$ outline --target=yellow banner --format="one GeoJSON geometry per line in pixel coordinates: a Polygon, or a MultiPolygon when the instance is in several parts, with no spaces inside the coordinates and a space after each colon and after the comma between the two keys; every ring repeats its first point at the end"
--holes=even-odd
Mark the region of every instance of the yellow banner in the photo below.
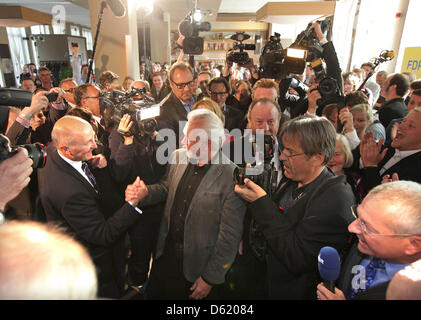
{"type": "Polygon", "coordinates": [[[405,48],[404,57],[402,63],[401,72],[411,72],[415,74],[417,79],[421,78],[421,47],[413,47],[409,48],[405,48]]]}

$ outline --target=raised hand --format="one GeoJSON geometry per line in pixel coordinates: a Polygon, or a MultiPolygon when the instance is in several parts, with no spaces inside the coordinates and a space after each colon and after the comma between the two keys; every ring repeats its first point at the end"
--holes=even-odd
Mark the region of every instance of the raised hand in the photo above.
{"type": "Polygon", "coordinates": [[[386,148],[381,152],[380,152],[383,144],[384,138],[379,139],[379,143],[375,141],[372,131],[366,131],[361,141],[360,148],[361,159],[364,167],[377,166],[379,162],[381,162],[386,154],[388,149],[386,148]]]}

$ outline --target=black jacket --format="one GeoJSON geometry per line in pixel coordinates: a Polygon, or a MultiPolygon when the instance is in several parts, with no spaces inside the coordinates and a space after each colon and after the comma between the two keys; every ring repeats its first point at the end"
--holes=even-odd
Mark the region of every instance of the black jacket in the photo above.
{"type": "Polygon", "coordinates": [[[407,115],[408,111],[407,107],[404,102],[403,98],[396,98],[385,102],[379,110],[378,112],[379,116],[379,120],[385,128],[387,128],[390,122],[395,119],[399,118],[403,118],[407,115]]]}
{"type": "MultiPolygon", "coordinates": [[[[269,299],[316,299],[316,286],[320,281],[317,263],[317,259],[320,249],[325,246],[331,246],[337,249],[340,253],[347,247],[350,237],[347,227],[354,219],[350,207],[356,202],[353,193],[344,176],[336,176],[326,167],[319,176],[305,188],[304,192],[289,209],[286,213],[266,195],[250,204],[249,208],[254,218],[259,224],[268,243],[267,260],[267,284],[269,299]]],[[[279,199],[284,190],[295,183],[287,179],[272,198],[279,199]]]]}

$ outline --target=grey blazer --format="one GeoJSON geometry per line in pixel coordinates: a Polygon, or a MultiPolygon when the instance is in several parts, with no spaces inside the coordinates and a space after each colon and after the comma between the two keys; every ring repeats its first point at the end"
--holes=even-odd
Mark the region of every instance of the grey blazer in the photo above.
{"type": "MultiPolygon", "coordinates": [[[[212,164],[195,193],[185,219],[184,236],[184,248],[183,267],[184,275],[188,281],[193,282],[200,276],[213,284],[222,284],[225,280],[225,275],[235,258],[242,235],[243,223],[246,208],[244,203],[234,192],[233,172],[235,165],[230,160],[220,153],[226,164],[212,164]]],[[[161,223],[155,259],[161,257],[165,245],[165,241],[169,231],[171,210],[178,184],[184,173],[188,162],[185,149],[178,149],[172,153],[167,175],[160,183],[147,186],[149,195],[140,202],[139,206],[155,204],[162,201],[166,201],[165,211],[161,223]]]]}

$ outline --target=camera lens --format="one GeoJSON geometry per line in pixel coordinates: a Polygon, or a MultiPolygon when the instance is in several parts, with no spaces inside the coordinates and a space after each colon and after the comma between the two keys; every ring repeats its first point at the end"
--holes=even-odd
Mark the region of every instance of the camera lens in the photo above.
{"type": "Polygon", "coordinates": [[[38,143],[22,145],[20,146],[24,148],[28,151],[28,154],[29,158],[33,160],[32,168],[36,169],[37,168],[42,168],[44,167],[46,163],[47,157],[46,147],[42,144],[38,143]]]}

